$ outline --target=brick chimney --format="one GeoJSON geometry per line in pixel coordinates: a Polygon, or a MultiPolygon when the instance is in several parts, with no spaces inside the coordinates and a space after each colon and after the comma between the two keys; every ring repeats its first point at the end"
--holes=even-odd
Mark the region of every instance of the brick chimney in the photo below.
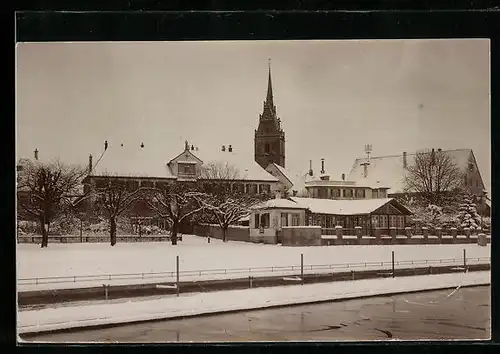
{"type": "Polygon", "coordinates": [[[312,161],[311,159],[310,162],[309,176],[313,176],[312,161]]]}
{"type": "Polygon", "coordinates": [[[321,172],[319,173],[324,174],[325,174],[325,170],[324,166],[325,160],[323,157],[321,160],[321,172]]]}
{"type": "Polygon", "coordinates": [[[369,163],[367,162],[361,164],[363,167],[363,175],[365,179],[368,175],[368,167],[369,163]]]}
{"type": "Polygon", "coordinates": [[[223,144],[221,149],[224,153],[226,150],[226,149],[225,145],[224,146],[223,144]]]}
{"type": "Polygon", "coordinates": [[[233,145],[229,145],[228,150],[230,152],[232,152],[233,151],[232,146],[233,145]]]}
{"type": "Polygon", "coordinates": [[[403,166],[406,170],[407,166],[407,152],[403,152],[403,166]]]}
{"type": "Polygon", "coordinates": [[[345,173],[342,173],[341,177],[343,182],[344,180],[345,182],[345,173]]]}
{"type": "Polygon", "coordinates": [[[35,149],[34,152],[34,156],[35,160],[38,160],[38,149],[35,149]]]}
{"type": "Polygon", "coordinates": [[[91,154],[89,154],[89,160],[88,169],[88,173],[91,174],[93,169],[93,158],[91,154]]]}

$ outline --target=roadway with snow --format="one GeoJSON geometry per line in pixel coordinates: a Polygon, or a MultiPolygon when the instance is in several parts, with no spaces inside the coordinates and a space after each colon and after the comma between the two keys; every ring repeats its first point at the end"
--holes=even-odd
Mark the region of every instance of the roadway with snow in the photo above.
{"type": "MultiPolygon", "coordinates": [[[[91,326],[118,324],[157,319],[163,319],[232,311],[301,304],[333,300],[416,291],[490,284],[490,272],[473,272],[471,273],[462,273],[364,280],[278,287],[190,294],[183,294],[179,297],[163,296],[146,299],[136,299],[128,301],[101,301],[69,306],[61,306],[36,310],[18,311],[18,334],[91,326]]],[[[421,306],[432,306],[426,303],[421,306]]]]}
{"type": "MultiPolygon", "coordinates": [[[[332,269],[324,268],[325,272],[339,271],[358,268],[360,270],[391,268],[391,251],[395,252],[396,267],[409,267],[409,264],[399,265],[398,262],[427,260],[436,261],[448,259],[443,265],[463,265],[463,252],[465,248],[467,258],[490,258],[490,245],[482,247],[475,244],[457,245],[388,245],[301,247],[288,247],[240,242],[223,242],[214,238],[209,245],[205,238],[185,235],[176,247],[167,242],[137,243],[120,243],[113,247],[108,244],[99,243],[69,244],[50,244],[45,250],[34,244],[17,244],[17,267],[18,291],[22,291],[99,286],[103,284],[116,285],[175,281],[176,256],[180,255],[180,272],[193,271],[189,276],[181,273],[183,281],[236,278],[264,275],[290,275],[300,273],[300,255],[304,254],[305,273],[314,272],[306,268],[311,265],[343,265],[332,269]],[[26,278],[69,277],[92,276],[96,275],[101,277],[72,282],[67,279],[64,283],[56,279],[51,283],[37,284],[33,281],[21,281],[26,278]],[[112,277],[112,282],[105,279],[108,275],[137,274],[145,273],[144,279],[139,276],[132,280],[130,276],[112,277]],[[272,272],[247,269],[258,267],[275,267],[272,272]],[[238,272],[209,272],[215,269],[242,269],[238,272]],[[296,266],[295,270],[281,270],[277,267],[296,266]],[[154,277],[147,273],[171,272],[154,277]],[[358,267],[353,267],[353,263],[359,263],[358,267]]],[[[471,259],[470,264],[479,262],[471,259]]]]}

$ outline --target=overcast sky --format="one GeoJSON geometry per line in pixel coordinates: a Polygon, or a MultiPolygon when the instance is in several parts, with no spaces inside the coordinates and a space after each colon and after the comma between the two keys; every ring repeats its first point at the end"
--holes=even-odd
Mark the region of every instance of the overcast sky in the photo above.
{"type": "Polygon", "coordinates": [[[215,149],[224,143],[253,158],[253,136],[267,88],[268,58],[272,59],[274,101],[286,135],[286,167],[294,171],[307,170],[311,158],[316,171],[320,169],[320,158],[326,158],[326,170],[335,180],[350,170],[355,158],[364,156],[364,144],[373,144],[372,156],[399,154],[425,148],[473,148],[485,184],[490,192],[490,103],[489,40],[392,40],[388,41],[301,41],[169,42],[22,43],[17,47],[17,155],[31,157],[36,147],[44,157],[57,157],[66,162],[86,164],[89,152],[99,157],[105,139],[112,144],[144,144],[152,163],[164,163],[182,151],[185,139],[202,149],[215,149]]]}

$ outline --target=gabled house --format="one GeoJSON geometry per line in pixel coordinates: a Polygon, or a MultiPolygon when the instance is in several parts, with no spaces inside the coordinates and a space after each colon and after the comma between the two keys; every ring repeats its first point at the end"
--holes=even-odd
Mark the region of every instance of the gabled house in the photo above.
{"type": "MultiPolygon", "coordinates": [[[[403,194],[405,188],[404,183],[404,179],[407,174],[408,166],[414,163],[415,153],[411,153],[403,152],[402,154],[385,156],[361,158],[356,159],[348,176],[347,180],[352,181],[358,184],[382,184],[390,187],[388,191],[388,197],[394,197],[403,194]]],[[[481,196],[485,188],[474,154],[471,149],[466,149],[444,150],[438,149],[449,156],[452,162],[456,164],[464,174],[463,186],[470,190],[475,196],[481,196]]]]}

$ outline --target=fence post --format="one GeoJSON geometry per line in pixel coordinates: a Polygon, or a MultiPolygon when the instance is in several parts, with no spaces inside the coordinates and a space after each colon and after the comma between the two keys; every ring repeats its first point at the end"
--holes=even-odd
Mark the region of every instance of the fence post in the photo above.
{"type": "Polygon", "coordinates": [[[351,270],[352,280],[355,280],[355,274],[354,270],[351,270]]]}
{"type": "Polygon", "coordinates": [[[463,257],[464,269],[464,273],[465,273],[467,269],[466,260],[466,250],[464,247],[463,252],[463,257]]]}
{"type": "Polygon", "coordinates": [[[253,288],[253,285],[252,276],[249,276],[249,282],[250,288],[253,288]]]}
{"type": "Polygon", "coordinates": [[[103,285],[105,292],[105,300],[108,300],[108,286],[105,284],[103,284],[103,285]]]}
{"type": "Polygon", "coordinates": [[[177,297],[179,297],[179,257],[177,254],[176,259],[176,287],[177,297]]]}
{"type": "Polygon", "coordinates": [[[395,255],[393,250],[392,252],[392,276],[394,279],[395,275],[395,255]]]}
{"type": "Polygon", "coordinates": [[[304,268],[303,257],[303,253],[301,253],[301,285],[305,284],[304,283],[304,268]]]}

